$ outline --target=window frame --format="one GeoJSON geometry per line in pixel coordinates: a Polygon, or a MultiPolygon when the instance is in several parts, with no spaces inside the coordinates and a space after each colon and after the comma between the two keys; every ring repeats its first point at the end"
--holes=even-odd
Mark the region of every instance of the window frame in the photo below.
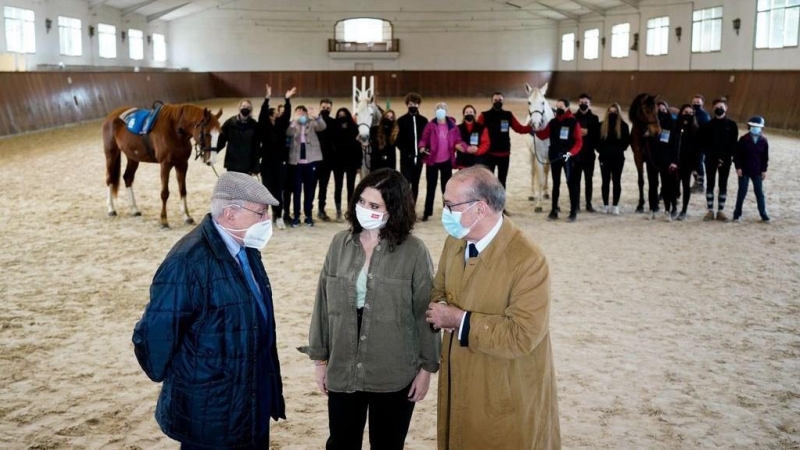
{"type": "Polygon", "coordinates": [[[626,22],[612,25],[612,30],[611,45],[610,54],[611,58],[619,59],[626,58],[630,57],[630,46],[631,26],[630,22],[626,22]],[[616,39],[622,39],[623,34],[626,37],[624,45],[616,44],[625,49],[625,54],[621,56],[614,54],[615,44],[616,39]],[[615,32],[614,29],[623,25],[627,25],[627,31],[623,32],[615,32]]]}
{"type": "Polygon", "coordinates": [[[589,29],[584,31],[584,44],[583,59],[589,61],[597,60],[601,57],[600,46],[600,27],[589,29]],[[594,50],[594,58],[587,57],[587,52],[590,48],[590,42],[594,43],[593,44],[594,50]],[[596,36],[589,36],[589,32],[596,32],[596,36]]]}
{"type": "Polygon", "coordinates": [[[660,16],[648,19],[646,23],[647,34],[646,35],[647,40],[645,46],[645,56],[665,56],[669,54],[669,46],[670,18],[669,16],[660,16]],[[651,53],[651,42],[654,48],[657,44],[663,43],[663,53],[660,48],[658,49],[653,49],[656,53],[651,53]],[[663,36],[656,36],[656,32],[665,35],[663,36]],[[662,23],[652,23],[657,21],[662,23]]]}
{"type": "Polygon", "coordinates": [[[128,55],[130,60],[139,61],[144,61],[144,34],[143,30],[137,29],[129,28],[127,33],[128,45],[128,55]],[[140,54],[138,58],[134,56],[134,41],[138,41],[140,54]],[[134,36],[135,33],[138,36],[134,36]]]}
{"type": "Polygon", "coordinates": [[[566,62],[570,62],[575,61],[575,42],[576,32],[568,32],[570,33],[565,33],[561,35],[561,61],[566,62]],[[571,45],[570,47],[571,55],[570,59],[566,59],[564,50],[566,41],[568,36],[571,36],[571,45]]]}
{"type": "Polygon", "coordinates": [[[155,33],[155,31],[152,35],[153,51],[153,61],[158,62],[167,62],[167,55],[166,36],[161,33],[155,33]],[[158,52],[159,45],[163,46],[163,59],[158,59],[158,52]],[[159,43],[159,36],[161,42],[159,43]]]}
{"type": "Polygon", "coordinates": [[[5,49],[7,53],[28,54],[36,54],[36,43],[35,14],[35,10],[8,5],[4,5],[3,12],[3,23],[5,38],[5,49]],[[18,36],[11,36],[15,29],[9,22],[14,22],[19,32],[18,36]],[[12,49],[9,42],[17,43],[14,39],[10,39],[10,37],[16,37],[18,42],[18,46],[12,49]],[[24,17],[30,15],[30,19],[24,17]]]}
{"type": "Polygon", "coordinates": [[[717,53],[722,51],[722,27],[724,15],[724,6],[718,6],[694,10],[692,14],[692,39],[690,52],[699,54],[712,53],[717,53]],[[710,49],[703,49],[704,40],[705,34],[703,30],[706,23],[711,23],[712,29],[712,35],[711,39],[712,44],[710,49]],[[698,13],[702,14],[709,11],[712,17],[698,19],[695,17],[698,13]],[[714,11],[719,9],[719,17],[713,17],[714,11]],[[699,49],[695,50],[695,45],[699,40],[699,49]],[[713,48],[714,43],[718,44],[718,48],[713,48]],[[713,35],[715,33],[714,28],[716,28],[716,36],[713,35]]]}
{"type": "Polygon", "coordinates": [[[800,44],[800,0],[777,0],[782,2],[783,6],[775,6],[775,0],[757,0],[756,5],[755,36],[754,48],[757,50],[773,50],[789,48],[797,48],[800,44]],[[782,31],[783,31],[782,41],[780,46],[773,46],[773,26],[775,22],[773,15],[776,10],[780,10],[783,17],[782,31]],[[791,10],[795,17],[794,30],[795,28],[794,43],[786,44],[787,38],[785,32],[789,19],[786,15],[787,10],[791,10]],[[760,36],[759,31],[765,23],[767,26],[766,36],[760,36]],[[770,6],[763,7],[761,6],[768,3],[770,6]],[[764,46],[762,39],[766,41],[764,46]]]}
{"type": "Polygon", "coordinates": [[[114,25],[102,23],[98,23],[97,27],[98,43],[98,57],[105,59],[115,59],[118,57],[117,44],[116,37],[117,39],[117,27],[114,25]],[[108,41],[109,37],[114,46],[107,46],[107,49],[113,49],[113,56],[104,55],[104,41],[108,41]],[[112,31],[103,31],[104,27],[108,27],[112,31]]]}

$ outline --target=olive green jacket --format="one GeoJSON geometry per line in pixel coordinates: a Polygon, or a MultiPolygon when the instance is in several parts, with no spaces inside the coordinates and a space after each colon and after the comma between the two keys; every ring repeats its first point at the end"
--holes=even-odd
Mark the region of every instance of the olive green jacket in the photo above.
{"type": "Polygon", "coordinates": [[[421,367],[430,373],[438,371],[441,346],[440,334],[432,330],[424,318],[429,304],[433,277],[433,266],[429,251],[421,240],[412,235],[390,251],[388,243],[382,239],[373,252],[367,274],[367,288],[360,335],[358,333],[356,299],[356,279],[365,262],[365,254],[358,235],[344,230],[333,238],[320,275],[309,334],[309,345],[298,349],[314,360],[328,360],[327,377],[328,389],[335,392],[395,392],[409,386],[421,367]]]}

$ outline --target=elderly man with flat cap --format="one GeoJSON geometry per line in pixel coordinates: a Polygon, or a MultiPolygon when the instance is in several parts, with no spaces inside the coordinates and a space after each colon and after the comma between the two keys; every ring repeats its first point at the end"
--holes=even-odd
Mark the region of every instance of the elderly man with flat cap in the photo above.
{"type": "Polygon", "coordinates": [[[211,211],[198,226],[176,243],[156,272],[150,291],[150,301],[133,334],[135,353],[141,367],[151,380],[163,383],[156,410],[155,417],[164,433],[181,443],[181,449],[219,448],[264,449],[269,447],[269,419],[286,418],[277,348],[271,286],[263,265],[260,252],[273,233],[268,206],[279,204],[270,192],[252,176],[235,172],[228,172],[220,176],[211,198],[211,211]]]}

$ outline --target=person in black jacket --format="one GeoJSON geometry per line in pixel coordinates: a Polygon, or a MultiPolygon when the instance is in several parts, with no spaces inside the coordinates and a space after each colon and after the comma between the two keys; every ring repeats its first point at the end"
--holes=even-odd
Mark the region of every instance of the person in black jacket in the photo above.
{"type": "Polygon", "coordinates": [[[328,129],[332,137],[334,155],[333,160],[333,174],[335,187],[334,192],[334,201],[336,209],[336,222],[343,222],[342,207],[342,198],[343,182],[346,175],[347,195],[345,199],[345,208],[350,204],[355,187],[356,172],[362,167],[363,151],[358,140],[358,127],[354,120],[350,111],[346,108],[341,108],[337,111],[333,128],[328,129]]]}
{"type": "Polygon", "coordinates": [[[534,131],[530,125],[522,125],[511,112],[503,109],[504,95],[498,91],[491,96],[492,108],[481,113],[476,121],[487,128],[489,134],[490,144],[489,151],[480,158],[480,162],[493,172],[497,169],[497,176],[505,189],[509,169],[511,148],[510,137],[510,129],[519,134],[528,134],[534,131]]]}
{"type": "Polygon", "coordinates": [[[599,126],[599,118],[591,110],[591,95],[582,92],[579,97],[579,107],[575,114],[576,120],[580,123],[583,140],[582,148],[576,159],[576,170],[572,181],[576,184],[576,188],[580,193],[581,175],[583,174],[585,178],[585,207],[587,212],[596,212],[592,205],[593,181],[593,176],[595,168],[595,151],[599,126]]]}
{"type": "Polygon", "coordinates": [[[769,158],[768,152],[769,148],[768,142],[762,131],[765,126],[764,117],[756,115],[748,119],[749,132],[740,137],[734,152],[734,162],[738,179],[739,189],[733,218],[736,223],[741,221],[743,203],[747,193],[748,187],[751,179],[753,186],[759,213],[763,222],[770,222],[770,218],[766,209],[766,202],[763,187],[763,181],[766,180],[769,158]]]}
{"type": "Polygon", "coordinates": [[[618,206],[621,194],[621,176],[625,160],[624,153],[630,143],[630,130],[628,125],[619,114],[621,109],[619,103],[613,103],[606,111],[604,121],[599,124],[599,132],[596,147],[598,152],[602,182],[601,190],[605,213],[612,213],[619,216],[620,211],[618,206]],[[614,185],[613,190],[613,208],[609,206],[609,188],[612,181],[614,185]]]}
{"type": "Polygon", "coordinates": [[[279,204],[268,190],[251,175],[227,171],[220,176],[211,196],[211,211],[200,224],[175,244],[156,272],[150,290],[150,301],[134,330],[132,339],[136,358],[146,375],[155,382],[163,382],[155,413],[156,420],[165,434],[181,443],[181,449],[235,448],[240,449],[269,449],[269,419],[286,419],[280,368],[276,342],[276,327],[271,285],[263,265],[260,251],[271,237],[269,206],[279,204]]]}
{"type": "Polygon", "coordinates": [[[698,142],[698,132],[699,128],[696,121],[695,112],[691,104],[683,104],[679,110],[678,120],[676,124],[670,139],[675,152],[682,189],[682,209],[676,220],[685,220],[691,195],[691,187],[692,175],[700,160],[700,154],[698,142]]]}
{"type": "Polygon", "coordinates": [[[398,118],[397,122],[398,128],[398,134],[395,144],[400,153],[400,170],[402,174],[411,185],[413,199],[416,204],[419,191],[419,183],[422,171],[423,164],[418,145],[424,129],[428,122],[427,118],[419,114],[419,108],[422,102],[420,95],[415,93],[409,93],[405,98],[405,103],[408,109],[408,113],[398,118]]]}
{"type": "Polygon", "coordinates": [[[332,102],[329,98],[325,98],[320,101],[320,115],[326,123],[326,129],[317,134],[320,144],[323,160],[317,165],[318,181],[318,208],[317,217],[326,222],[331,220],[325,211],[327,193],[327,189],[332,171],[334,154],[333,150],[332,135],[331,131],[335,121],[331,116],[332,102]]]}
{"type": "Polygon", "coordinates": [[[706,190],[707,213],[703,220],[714,220],[714,192],[718,174],[718,207],[716,219],[724,222],[729,220],[723,211],[727,197],[727,187],[733,155],[738,139],[738,128],[736,123],[727,117],[727,99],[714,99],[714,118],[700,127],[700,144],[705,156],[706,190]]]}
{"type": "Polygon", "coordinates": [[[659,176],[662,186],[661,193],[665,206],[665,216],[669,222],[678,215],[676,202],[677,188],[677,157],[676,148],[670,144],[675,125],[670,112],[669,105],[663,101],[659,101],[657,105],[658,109],[658,119],[662,131],[660,135],[647,137],[644,151],[648,177],[649,203],[651,213],[650,218],[655,220],[655,215],[659,208],[659,176]]]}
{"type": "MultiPolygon", "coordinates": [[[[257,122],[252,117],[252,103],[247,99],[242,99],[239,104],[239,113],[226,121],[221,128],[216,151],[221,152],[227,145],[227,149],[224,161],[224,167],[229,171],[239,172],[249,174],[255,174],[259,172],[259,144],[256,134],[257,122]]],[[[214,154],[212,161],[217,158],[214,154]]]]}
{"type": "Polygon", "coordinates": [[[377,170],[381,168],[388,168],[396,170],[396,141],[398,137],[399,131],[395,117],[395,112],[390,109],[383,112],[382,117],[378,125],[373,126],[370,131],[370,143],[372,150],[370,161],[371,165],[369,169],[371,171],[377,170]]]}
{"type": "MultiPolygon", "coordinates": [[[[281,114],[269,106],[269,100],[271,96],[271,87],[267,83],[265,98],[259,113],[258,126],[258,133],[260,144],[260,154],[261,162],[260,169],[262,181],[265,187],[279,199],[283,198],[286,181],[286,166],[288,158],[288,149],[286,145],[286,130],[290,124],[291,104],[290,99],[298,90],[294,87],[286,92],[284,105],[281,114]]],[[[283,208],[279,205],[272,206],[274,224],[280,229],[284,229],[286,225],[282,213],[283,208]]],[[[285,219],[290,220],[290,216],[286,215],[285,219]]]]}

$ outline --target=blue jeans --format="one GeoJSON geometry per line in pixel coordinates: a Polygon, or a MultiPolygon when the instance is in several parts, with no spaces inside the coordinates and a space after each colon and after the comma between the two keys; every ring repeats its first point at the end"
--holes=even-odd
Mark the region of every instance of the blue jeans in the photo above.
{"type": "Polygon", "coordinates": [[[738,178],[739,186],[737,197],[736,206],[734,212],[734,218],[737,218],[741,216],[743,203],[748,191],[748,187],[751,180],[753,185],[759,213],[762,219],[768,218],[766,210],[764,193],[763,192],[763,181],[761,176],[750,177],[745,175],[738,178]]]}
{"type": "Polygon", "coordinates": [[[299,220],[300,214],[300,203],[301,192],[303,196],[303,212],[307,218],[312,218],[312,213],[315,188],[317,183],[316,174],[316,162],[312,162],[305,164],[296,164],[294,172],[295,177],[294,179],[293,200],[294,218],[299,220]]]}

